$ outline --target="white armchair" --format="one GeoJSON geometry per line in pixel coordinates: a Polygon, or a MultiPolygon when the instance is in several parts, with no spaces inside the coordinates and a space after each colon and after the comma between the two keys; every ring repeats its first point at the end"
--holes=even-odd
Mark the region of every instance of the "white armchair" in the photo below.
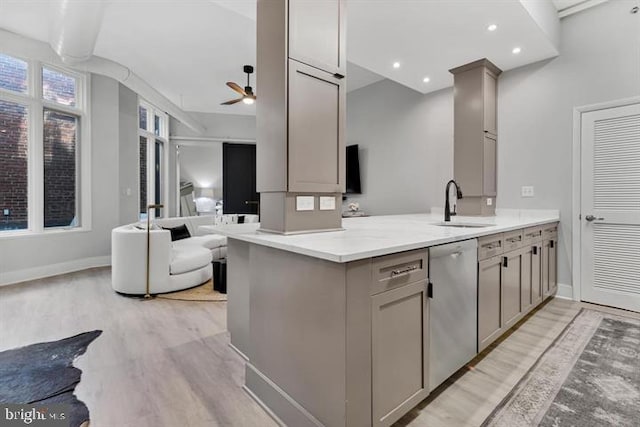
{"type": "MultiPolygon", "coordinates": [[[[170,292],[189,288],[207,282],[212,276],[212,254],[210,249],[195,244],[191,245],[172,245],[170,234],[169,230],[150,230],[150,252],[149,256],[150,268],[150,294],[170,292]]],[[[132,225],[126,225],[112,230],[112,287],[117,292],[127,294],[143,295],[146,291],[146,276],[147,232],[132,225]]]]}

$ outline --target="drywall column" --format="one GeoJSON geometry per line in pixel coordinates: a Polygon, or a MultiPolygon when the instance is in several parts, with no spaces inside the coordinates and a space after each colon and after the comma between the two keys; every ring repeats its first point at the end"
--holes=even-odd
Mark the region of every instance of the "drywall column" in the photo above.
{"type": "Polygon", "coordinates": [[[283,234],[341,229],[341,195],[344,191],[345,177],[345,154],[344,139],[346,104],[345,72],[346,68],[345,31],[346,8],[343,0],[330,0],[316,3],[303,0],[259,0],[257,6],[257,85],[259,89],[257,104],[257,189],[261,196],[261,230],[283,234]]]}

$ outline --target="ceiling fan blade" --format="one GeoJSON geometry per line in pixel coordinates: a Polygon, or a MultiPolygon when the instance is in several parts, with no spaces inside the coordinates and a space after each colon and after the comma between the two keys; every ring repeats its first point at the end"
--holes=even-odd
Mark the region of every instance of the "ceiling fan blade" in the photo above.
{"type": "Polygon", "coordinates": [[[236,103],[240,102],[244,99],[242,98],[237,98],[239,99],[231,100],[220,104],[223,105],[232,105],[236,103]]]}
{"type": "Polygon", "coordinates": [[[233,90],[244,96],[246,96],[247,95],[243,88],[241,87],[237,84],[233,82],[228,82],[225,84],[233,90]]]}

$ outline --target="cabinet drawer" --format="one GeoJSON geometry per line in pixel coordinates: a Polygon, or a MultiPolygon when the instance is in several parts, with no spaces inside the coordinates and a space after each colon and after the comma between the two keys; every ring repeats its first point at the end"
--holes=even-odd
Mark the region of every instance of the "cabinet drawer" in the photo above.
{"type": "Polygon", "coordinates": [[[517,230],[504,233],[503,237],[503,241],[504,251],[509,251],[521,248],[523,244],[524,235],[523,230],[517,230]]]}
{"type": "Polygon", "coordinates": [[[426,279],[428,274],[428,249],[420,249],[418,250],[410,251],[378,257],[373,259],[373,277],[371,291],[371,295],[391,289],[413,282],[426,279]]]}
{"type": "Polygon", "coordinates": [[[555,224],[543,226],[543,239],[546,240],[557,239],[557,223],[555,223],[555,224]]]}
{"type": "Polygon", "coordinates": [[[478,238],[478,260],[482,260],[498,255],[502,254],[504,250],[503,243],[503,234],[493,234],[495,235],[486,236],[478,238]]]}
{"type": "Polygon", "coordinates": [[[524,229],[523,235],[524,233],[523,242],[525,244],[529,244],[538,242],[542,240],[543,228],[541,225],[536,227],[531,227],[524,229]]]}

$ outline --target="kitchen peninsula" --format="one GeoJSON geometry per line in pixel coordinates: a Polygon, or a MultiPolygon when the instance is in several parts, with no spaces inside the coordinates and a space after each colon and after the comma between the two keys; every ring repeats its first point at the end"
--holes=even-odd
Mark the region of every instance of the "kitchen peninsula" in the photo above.
{"type": "Polygon", "coordinates": [[[232,346],[246,358],[245,388],[273,415],[285,424],[293,426],[379,426],[392,424],[427,396],[436,385],[429,383],[429,296],[447,283],[429,284],[429,248],[448,243],[477,239],[478,280],[465,285],[477,290],[477,329],[474,333],[476,353],[485,348],[543,300],[555,292],[558,211],[528,211],[502,210],[494,217],[456,217],[448,224],[443,224],[441,215],[429,214],[400,215],[345,219],[342,231],[293,235],[281,235],[258,232],[257,225],[217,226],[215,232],[228,235],[228,324],[232,346]]]}

